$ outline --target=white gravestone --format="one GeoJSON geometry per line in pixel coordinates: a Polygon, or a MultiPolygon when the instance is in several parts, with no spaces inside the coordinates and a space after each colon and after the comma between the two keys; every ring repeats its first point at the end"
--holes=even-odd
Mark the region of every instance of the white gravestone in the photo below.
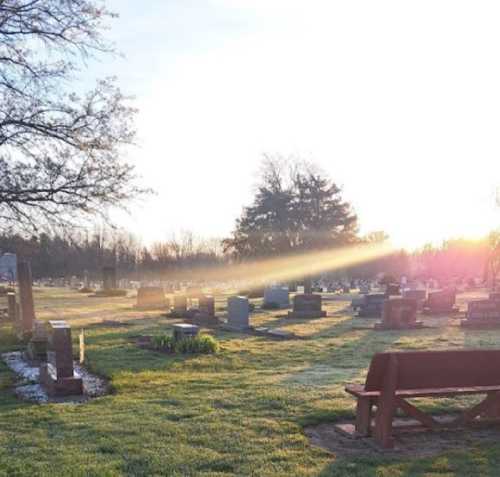
{"type": "Polygon", "coordinates": [[[249,303],[248,298],[239,296],[233,296],[228,298],[228,326],[232,328],[239,329],[245,329],[249,327],[249,303]]]}

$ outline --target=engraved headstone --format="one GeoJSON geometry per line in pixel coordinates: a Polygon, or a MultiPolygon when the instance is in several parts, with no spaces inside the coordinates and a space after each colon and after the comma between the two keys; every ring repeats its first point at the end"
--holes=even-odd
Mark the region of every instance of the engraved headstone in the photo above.
{"type": "Polygon", "coordinates": [[[163,288],[150,286],[151,287],[142,287],[138,289],[137,294],[137,301],[136,306],[139,308],[165,308],[167,305],[167,300],[164,293],[163,288]]]}
{"type": "Polygon", "coordinates": [[[174,340],[179,341],[177,340],[192,338],[196,337],[199,333],[199,327],[195,325],[191,324],[183,323],[173,324],[173,334],[174,340]]]}

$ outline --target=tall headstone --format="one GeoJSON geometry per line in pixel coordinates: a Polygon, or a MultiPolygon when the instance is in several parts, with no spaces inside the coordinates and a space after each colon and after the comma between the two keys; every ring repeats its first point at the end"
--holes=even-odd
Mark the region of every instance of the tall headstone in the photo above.
{"type": "Polygon", "coordinates": [[[204,295],[199,297],[198,301],[199,307],[199,311],[201,315],[212,318],[213,317],[215,317],[215,300],[213,296],[210,296],[204,295]]]}
{"type": "Polygon", "coordinates": [[[14,322],[18,321],[17,320],[17,310],[16,295],[14,292],[10,292],[7,294],[8,310],[8,317],[9,321],[14,322]]]}
{"type": "Polygon", "coordinates": [[[50,396],[58,396],[79,395],[83,394],[83,385],[81,377],[75,375],[74,370],[72,348],[71,329],[68,323],[64,321],[49,321],[48,326],[47,357],[47,362],[42,364],[40,368],[40,380],[50,396]]]}
{"type": "Polygon", "coordinates": [[[117,281],[116,268],[114,267],[109,266],[107,267],[103,267],[102,271],[103,285],[103,289],[106,291],[117,289],[117,281]]]}
{"type": "Polygon", "coordinates": [[[303,286],[304,294],[308,295],[312,294],[312,280],[309,278],[305,278],[304,281],[303,286]]]}
{"type": "Polygon", "coordinates": [[[17,263],[17,271],[19,292],[20,306],[19,334],[24,336],[32,334],[33,325],[35,318],[34,304],[32,286],[32,280],[31,267],[29,262],[19,260],[17,263]]]}
{"type": "Polygon", "coordinates": [[[249,328],[249,315],[250,307],[248,298],[240,296],[233,296],[228,298],[228,318],[227,327],[234,329],[243,330],[249,328]]]}

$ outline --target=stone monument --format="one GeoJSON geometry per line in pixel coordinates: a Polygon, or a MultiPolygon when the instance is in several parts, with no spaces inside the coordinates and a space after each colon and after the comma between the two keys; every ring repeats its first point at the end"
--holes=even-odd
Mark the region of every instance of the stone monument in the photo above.
{"type": "Polygon", "coordinates": [[[83,394],[83,385],[81,377],[77,376],[74,372],[72,348],[71,329],[69,325],[66,321],[48,321],[48,328],[47,353],[47,362],[40,365],[40,381],[47,391],[50,396],[57,396],[79,395],[83,394]]]}
{"type": "Polygon", "coordinates": [[[16,294],[13,292],[9,292],[8,294],[7,292],[8,313],[8,320],[12,322],[16,322],[17,320],[17,311],[16,294]]]}
{"type": "Polygon", "coordinates": [[[19,291],[20,307],[20,316],[18,320],[18,334],[22,337],[30,336],[32,332],[35,319],[34,302],[33,297],[31,268],[30,263],[26,261],[18,260],[17,265],[17,274],[19,291]]]}
{"type": "Polygon", "coordinates": [[[375,329],[406,329],[419,328],[423,326],[423,321],[417,321],[417,307],[418,309],[417,299],[395,297],[386,299],[383,306],[382,321],[375,324],[375,329]]]}
{"type": "Polygon", "coordinates": [[[269,287],[264,290],[264,295],[263,308],[273,309],[274,308],[286,308],[290,305],[288,288],[284,287],[269,287]]]}
{"type": "Polygon", "coordinates": [[[233,329],[240,330],[244,330],[249,328],[249,315],[250,307],[249,303],[248,298],[240,296],[233,296],[228,298],[228,316],[227,327],[233,329]]]}
{"type": "Polygon", "coordinates": [[[318,318],[326,316],[326,311],[322,311],[322,299],[321,295],[317,294],[296,294],[293,299],[293,310],[287,313],[289,318],[318,318]]]}
{"type": "Polygon", "coordinates": [[[168,301],[165,296],[163,288],[159,287],[140,287],[137,292],[137,300],[136,307],[144,309],[152,308],[153,309],[164,308],[168,307],[168,301]]]}

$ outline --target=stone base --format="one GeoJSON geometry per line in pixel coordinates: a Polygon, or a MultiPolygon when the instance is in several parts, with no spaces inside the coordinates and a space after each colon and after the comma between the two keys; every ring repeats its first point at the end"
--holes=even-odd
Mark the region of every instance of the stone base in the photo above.
{"type": "Polygon", "coordinates": [[[462,327],[473,328],[500,328],[500,320],[484,319],[479,319],[469,319],[461,320],[460,324],[462,327]]]}
{"type": "Polygon", "coordinates": [[[246,332],[253,331],[253,328],[249,326],[238,326],[226,323],[222,323],[221,327],[223,330],[239,332],[246,332]]]}
{"type": "Polygon", "coordinates": [[[321,311],[292,311],[288,312],[288,318],[301,319],[309,319],[326,317],[327,316],[327,312],[323,310],[321,311]]]}
{"type": "Polygon", "coordinates": [[[83,395],[83,382],[81,378],[76,376],[58,379],[50,372],[46,363],[45,363],[40,366],[40,383],[46,390],[49,396],[54,397],[61,397],[75,395],[83,395]]]}
{"type": "Polygon", "coordinates": [[[424,308],[423,310],[423,314],[426,315],[437,315],[450,314],[454,314],[459,313],[459,308],[455,306],[455,307],[443,309],[439,309],[435,308],[436,309],[424,308]]]}
{"type": "Polygon", "coordinates": [[[423,327],[423,322],[421,321],[417,321],[414,323],[409,324],[393,325],[386,324],[383,322],[379,322],[375,323],[374,329],[382,331],[383,330],[403,330],[418,329],[423,327]]]}

